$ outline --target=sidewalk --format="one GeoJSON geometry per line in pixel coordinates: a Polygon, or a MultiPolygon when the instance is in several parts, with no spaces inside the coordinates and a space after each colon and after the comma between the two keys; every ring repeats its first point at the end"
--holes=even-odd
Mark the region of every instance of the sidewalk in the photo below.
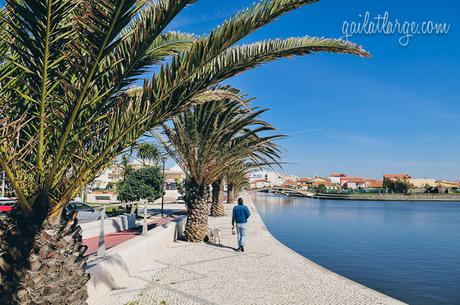
{"type": "Polygon", "coordinates": [[[158,260],[153,260],[143,271],[131,276],[127,281],[124,288],[113,291],[97,305],[145,305],[149,304],[168,305],[253,305],[316,304],[320,305],[335,304],[352,304],[361,305],[384,304],[404,304],[398,301],[335,274],[306,259],[283,245],[271,236],[254,207],[250,204],[252,215],[248,226],[249,236],[245,254],[235,252],[236,238],[231,233],[230,215],[232,206],[226,206],[226,217],[209,218],[210,227],[221,229],[221,245],[198,243],[177,242],[172,246],[165,249],[158,260]]]}

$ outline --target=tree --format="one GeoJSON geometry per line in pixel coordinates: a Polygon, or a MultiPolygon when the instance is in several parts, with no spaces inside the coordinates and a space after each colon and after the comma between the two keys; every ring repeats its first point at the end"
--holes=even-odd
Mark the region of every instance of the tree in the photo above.
{"type": "Polygon", "coordinates": [[[327,189],[325,185],[324,184],[320,184],[316,187],[316,191],[319,193],[326,193],[327,191],[327,189]]]}
{"type": "Polygon", "coordinates": [[[142,199],[146,199],[151,202],[152,202],[161,197],[164,192],[164,178],[159,168],[157,167],[144,167],[130,173],[126,179],[118,184],[117,191],[118,199],[124,202],[129,202],[138,201],[142,199]]]}
{"type": "Polygon", "coordinates": [[[152,165],[152,163],[155,163],[155,166],[158,166],[158,163],[161,159],[161,154],[158,148],[155,144],[151,143],[142,143],[137,146],[137,156],[141,159],[144,164],[148,163],[146,164],[152,165]]]}
{"type": "Polygon", "coordinates": [[[232,76],[277,58],[321,52],[344,53],[369,56],[360,46],[338,40],[306,37],[270,40],[242,45],[235,45],[252,32],[288,12],[316,1],[310,0],[264,0],[230,18],[208,35],[199,38],[190,34],[164,31],[168,25],[192,0],[159,0],[154,2],[130,0],[9,0],[0,11],[0,163],[18,199],[14,211],[0,222],[0,303],[19,304],[84,304],[86,297],[85,282],[89,279],[84,270],[86,260],[83,256],[84,248],[75,218],[65,219],[63,211],[70,200],[78,194],[82,187],[90,182],[128,147],[133,146],[144,133],[184,110],[187,106],[200,100],[210,87],[232,76]],[[161,65],[152,77],[145,79],[144,75],[154,65],[161,65]],[[128,89],[143,81],[140,92],[128,89]]]}
{"type": "MultiPolygon", "coordinates": [[[[227,184],[227,203],[236,203],[237,197],[239,192],[245,187],[249,187],[249,181],[247,175],[251,172],[257,169],[262,169],[267,166],[279,165],[278,161],[271,163],[257,163],[249,162],[241,160],[233,163],[228,166],[225,171],[225,177],[227,184]]],[[[265,178],[267,181],[267,174],[265,178]]]]}
{"type": "Polygon", "coordinates": [[[112,182],[108,182],[105,189],[108,190],[113,190],[115,188],[116,184],[117,183],[112,182]]]}
{"type": "MultiPolygon", "coordinates": [[[[207,223],[208,211],[207,198],[209,185],[213,183],[216,193],[213,197],[219,196],[222,191],[222,179],[225,170],[229,164],[245,159],[261,161],[277,159],[278,155],[278,146],[272,142],[280,136],[261,136],[260,133],[272,131],[274,128],[259,118],[266,111],[250,107],[246,102],[244,106],[238,101],[226,100],[215,100],[195,106],[177,116],[172,119],[171,126],[164,124],[163,129],[168,141],[164,146],[187,175],[185,186],[186,193],[184,198],[188,208],[188,216],[184,232],[188,241],[203,241],[208,232],[207,223]]],[[[162,138],[158,137],[160,141],[165,142],[162,138]]]]}
{"type": "Polygon", "coordinates": [[[125,154],[123,155],[122,155],[121,159],[118,165],[121,167],[122,171],[122,181],[126,179],[134,170],[132,166],[129,162],[129,156],[125,154]]]}
{"type": "Polygon", "coordinates": [[[390,192],[395,193],[408,193],[409,191],[413,186],[407,181],[398,179],[394,180],[390,179],[384,179],[383,182],[383,188],[390,192]]]}

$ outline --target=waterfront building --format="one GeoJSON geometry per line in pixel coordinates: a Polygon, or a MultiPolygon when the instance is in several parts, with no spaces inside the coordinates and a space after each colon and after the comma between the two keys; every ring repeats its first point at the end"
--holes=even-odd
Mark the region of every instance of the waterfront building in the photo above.
{"type": "Polygon", "coordinates": [[[340,184],[340,180],[342,177],[346,177],[347,175],[343,173],[331,173],[329,176],[330,182],[334,184],[340,184]]]}
{"type": "Polygon", "coordinates": [[[283,184],[282,186],[285,187],[290,188],[297,189],[299,188],[298,183],[296,180],[286,180],[283,184]]]}
{"type": "Polygon", "coordinates": [[[251,183],[256,180],[261,180],[267,181],[269,186],[281,186],[285,180],[283,175],[279,173],[275,172],[265,171],[256,171],[258,172],[253,172],[248,174],[247,177],[250,183],[251,183]]]}
{"type": "Polygon", "coordinates": [[[353,189],[366,188],[367,186],[366,179],[359,177],[341,177],[340,180],[340,186],[343,188],[353,189]]]}
{"type": "Polygon", "coordinates": [[[366,188],[378,189],[383,187],[383,180],[375,179],[366,179],[366,188]]]}
{"type": "Polygon", "coordinates": [[[252,180],[250,183],[251,190],[252,189],[258,189],[268,187],[270,187],[270,182],[264,179],[259,179],[255,180],[252,180]]]}
{"type": "Polygon", "coordinates": [[[436,189],[437,187],[439,191],[444,192],[449,192],[454,189],[460,191],[460,181],[457,182],[444,180],[438,180],[440,181],[436,181],[436,189]]]}
{"type": "Polygon", "coordinates": [[[304,177],[297,179],[297,184],[300,189],[306,189],[304,190],[308,189],[310,178],[304,177]]]}
{"type": "Polygon", "coordinates": [[[328,179],[323,177],[318,176],[314,176],[316,177],[310,179],[305,183],[307,186],[307,188],[313,188],[321,186],[319,185],[323,185],[328,189],[337,189],[338,185],[333,183],[328,179]]]}
{"type": "Polygon", "coordinates": [[[427,186],[432,187],[436,187],[436,181],[435,179],[427,178],[412,178],[407,181],[411,184],[412,184],[413,188],[424,188],[427,186]]]}

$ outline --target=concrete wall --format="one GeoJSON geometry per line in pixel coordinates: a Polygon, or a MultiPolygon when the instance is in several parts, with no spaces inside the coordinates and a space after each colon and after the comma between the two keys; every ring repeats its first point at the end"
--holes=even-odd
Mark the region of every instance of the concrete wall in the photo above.
{"type": "Polygon", "coordinates": [[[183,238],[183,229],[185,225],[186,217],[182,217],[165,225],[152,229],[144,236],[138,236],[106,251],[106,257],[100,260],[95,260],[89,263],[87,269],[91,276],[90,280],[87,284],[88,293],[89,297],[87,301],[88,305],[93,305],[108,294],[111,290],[124,287],[127,280],[131,276],[142,270],[153,260],[157,258],[166,247],[170,246],[179,238],[183,238]]]}
{"type": "MultiPolygon", "coordinates": [[[[136,226],[135,221],[136,219],[134,214],[123,214],[125,215],[120,215],[116,217],[106,218],[104,222],[104,233],[106,234],[124,231],[136,226]]],[[[82,229],[82,235],[83,239],[99,236],[101,224],[100,221],[92,221],[94,222],[81,223],[80,226],[82,229]]]]}

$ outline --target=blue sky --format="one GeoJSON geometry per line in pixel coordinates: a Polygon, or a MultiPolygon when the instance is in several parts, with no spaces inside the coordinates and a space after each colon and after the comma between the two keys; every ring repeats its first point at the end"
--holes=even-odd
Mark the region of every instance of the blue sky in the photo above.
{"type": "MultiPolygon", "coordinates": [[[[285,149],[283,161],[295,163],[284,166],[284,172],[303,176],[324,175],[338,171],[353,175],[380,177],[383,173],[406,172],[415,177],[430,177],[460,180],[460,98],[458,92],[460,85],[460,38],[458,27],[460,20],[460,5],[457,1],[373,0],[342,1],[338,0],[323,0],[286,15],[247,38],[244,43],[269,38],[310,35],[337,38],[342,36],[343,22],[360,21],[358,15],[370,11],[371,18],[388,11],[391,22],[395,19],[420,22],[427,21],[450,23],[450,29],[447,35],[419,36],[413,37],[405,48],[398,43],[399,35],[360,35],[352,37],[351,41],[361,44],[373,54],[371,60],[344,55],[332,55],[324,54],[286,59],[271,63],[233,78],[225,82],[241,89],[249,95],[257,98],[256,104],[270,108],[265,118],[276,126],[281,133],[291,135],[281,143],[285,149]]],[[[170,27],[176,30],[204,34],[240,9],[250,5],[253,1],[233,0],[201,0],[184,10],[170,27]]]]}

